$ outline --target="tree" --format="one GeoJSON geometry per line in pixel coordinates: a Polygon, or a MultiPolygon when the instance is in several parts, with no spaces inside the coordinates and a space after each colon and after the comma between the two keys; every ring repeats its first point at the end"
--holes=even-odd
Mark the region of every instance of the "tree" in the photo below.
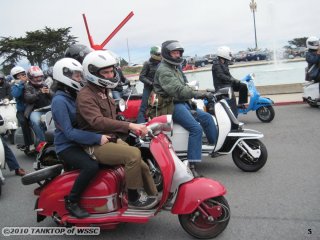
{"type": "Polygon", "coordinates": [[[306,47],[306,43],[307,37],[302,37],[300,38],[295,38],[292,40],[288,41],[289,45],[292,46],[292,45],[295,46],[291,48],[300,47],[306,47]]]}
{"type": "Polygon", "coordinates": [[[120,66],[123,67],[124,66],[128,66],[128,62],[123,58],[121,58],[120,62],[120,66]]]}
{"type": "Polygon", "coordinates": [[[44,65],[51,66],[59,59],[63,57],[65,49],[71,44],[77,42],[76,39],[77,37],[70,35],[70,31],[71,27],[65,28],[52,29],[46,26],[43,30],[38,30],[30,32],[26,32],[26,36],[17,38],[9,37],[1,37],[0,44],[0,57],[5,59],[1,64],[5,70],[11,67],[24,58],[27,58],[31,65],[37,65],[43,67],[44,65]]]}

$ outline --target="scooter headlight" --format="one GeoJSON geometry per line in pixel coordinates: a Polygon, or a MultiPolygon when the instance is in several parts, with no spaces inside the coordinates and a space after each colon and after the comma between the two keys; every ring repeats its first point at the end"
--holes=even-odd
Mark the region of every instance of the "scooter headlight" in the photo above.
{"type": "Polygon", "coordinates": [[[117,107],[120,112],[124,112],[126,109],[126,101],[125,103],[124,99],[120,98],[121,99],[117,99],[116,102],[117,107]]]}

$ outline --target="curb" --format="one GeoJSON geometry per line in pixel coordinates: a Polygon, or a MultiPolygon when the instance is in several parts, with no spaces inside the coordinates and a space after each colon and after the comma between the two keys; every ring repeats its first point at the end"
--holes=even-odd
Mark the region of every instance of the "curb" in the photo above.
{"type": "Polygon", "coordinates": [[[283,106],[287,105],[300,104],[304,104],[304,102],[302,101],[287,101],[283,102],[276,102],[275,101],[274,106],[283,106]]]}

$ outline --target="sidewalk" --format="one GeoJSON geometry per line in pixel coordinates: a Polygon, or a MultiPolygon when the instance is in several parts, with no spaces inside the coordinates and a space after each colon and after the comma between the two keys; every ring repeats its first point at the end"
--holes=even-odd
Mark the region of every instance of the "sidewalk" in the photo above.
{"type": "Polygon", "coordinates": [[[262,95],[263,97],[267,97],[274,101],[274,102],[276,106],[292,104],[299,104],[303,103],[302,97],[302,93],[289,93],[285,94],[278,94],[266,95],[262,95]]]}

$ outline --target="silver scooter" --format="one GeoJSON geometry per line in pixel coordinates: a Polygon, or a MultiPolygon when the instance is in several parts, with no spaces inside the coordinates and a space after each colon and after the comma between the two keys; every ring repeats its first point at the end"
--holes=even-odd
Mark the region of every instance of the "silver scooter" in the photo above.
{"type": "Polygon", "coordinates": [[[314,82],[313,80],[311,81],[305,81],[303,84],[303,95],[302,97],[304,102],[308,103],[311,107],[316,107],[320,106],[320,102],[316,100],[320,98],[319,89],[319,82],[314,82]]]}
{"type": "Polygon", "coordinates": [[[15,100],[3,99],[1,100],[0,101],[0,111],[2,115],[4,122],[2,126],[0,126],[0,134],[3,135],[7,135],[12,145],[14,142],[14,136],[15,132],[18,127],[18,121],[16,117],[16,104],[15,100]]]}

